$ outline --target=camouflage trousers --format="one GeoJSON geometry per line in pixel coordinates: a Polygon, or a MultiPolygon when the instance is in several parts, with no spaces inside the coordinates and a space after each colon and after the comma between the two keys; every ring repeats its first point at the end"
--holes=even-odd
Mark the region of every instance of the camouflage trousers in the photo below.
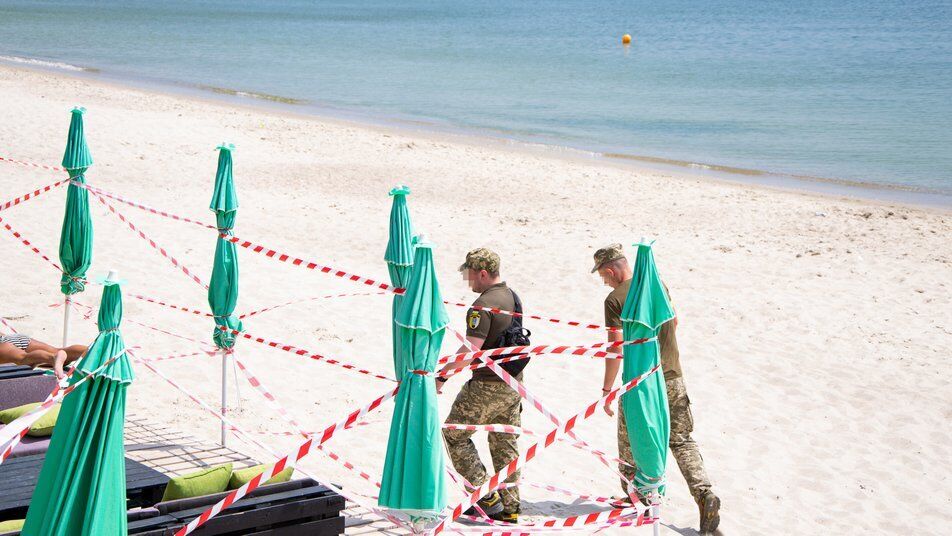
{"type": "MultiPolygon", "coordinates": [[[[492,381],[470,380],[463,387],[454,402],[446,422],[456,424],[498,424],[521,426],[521,399],[515,391],[504,383],[492,381]]],[[[471,438],[474,431],[443,429],[447,449],[456,470],[471,483],[477,486],[484,484],[488,478],[485,467],[479,457],[476,447],[471,438]]],[[[488,433],[489,448],[495,473],[499,471],[518,456],[517,435],[502,433],[488,433]]],[[[520,512],[520,496],[517,486],[500,491],[506,513],[516,513],[520,512]]],[[[519,470],[505,480],[510,483],[518,481],[519,475],[519,470]]]]}
{"type": "MultiPolygon", "coordinates": [[[[683,378],[679,377],[666,380],[666,387],[670,418],[670,433],[669,446],[687,483],[693,497],[697,500],[706,491],[712,487],[704,467],[703,460],[696,443],[691,436],[693,429],[693,420],[689,400],[683,378]]],[[[626,422],[621,404],[619,404],[617,437],[618,441],[619,457],[626,462],[634,466],[626,422]]],[[[635,474],[635,467],[619,464],[619,472],[632,481],[635,474]]],[[[622,480],[622,486],[627,496],[627,486],[622,480]]]]}

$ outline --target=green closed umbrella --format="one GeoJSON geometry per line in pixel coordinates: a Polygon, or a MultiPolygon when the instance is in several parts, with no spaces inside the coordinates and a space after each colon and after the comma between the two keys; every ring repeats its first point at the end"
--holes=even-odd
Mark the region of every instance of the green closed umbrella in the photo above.
{"type": "MultiPolygon", "coordinates": [[[[389,224],[389,238],[384,258],[386,262],[392,285],[398,288],[406,288],[409,283],[413,265],[414,249],[412,238],[412,227],[407,206],[406,196],[410,194],[409,188],[405,186],[399,186],[390,190],[389,195],[393,198],[389,224]]],[[[394,320],[392,327],[393,355],[395,376],[399,379],[403,372],[402,353],[401,343],[396,322],[396,317],[403,299],[403,295],[395,294],[393,298],[392,309],[392,316],[394,320]]]]}
{"type": "Polygon", "coordinates": [[[380,506],[403,510],[411,515],[425,519],[435,517],[448,504],[445,483],[445,455],[438,412],[435,377],[415,374],[413,370],[434,371],[449,319],[444,307],[434,267],[431,245],[417,242],[411,279],[396,318],[399,335],[405,352],[403,360],[404,369],[398,377],[401,381],[399,391],[396,396],[379,497],[380,506]]]}
{"type": "MultiPolygon", "coordinates": [[[[668,406],[663,371],[659,370],[647,378],[636,388],[624,394],[621,399],[628,428],[632,455],[636,467],[635,484],[642,495],[663,494],[667,452],[670,431],[668,406]]],[[[629,340],[656,337],[662,324],[675,317],[655,264],[651,243],[637,243],[637,255],[631,284],[621,315],[624,340],[629,340]]],[[[623,381],[627,383],[655,367],[660,361],[660,350],[657,340],[642,344],[625,346],[623,356],[623,381]]]]}
{"type": "MultiPolygon", "coordinates": [[[[214,256],[213,268],[208,291],[208,301],[213,314],[216,327],[213,332],[213,340],[216,346],[222,350],[222,394],[221,407],[224,415],[227,404],[226,374],[227,368],[227,354],[236,342],[234,333],[219,330],[217,326],[222,325],[235,330],[242,331],[242,322],[233,314],[237,304],[239,271],[236,245],[232,242],[218,237],[214,256]]],[[[216,224],[220,233],[231,235],[235,221],[238,205],[233,176],[232,151],[235,147],[229,143],[218,146],[219,156],[214,189],[210,207],[216,213],[216,224]]],[[[221,444],[225,444],[226,427],[223,420],[221,427],[221,444]]]]}
{"type": "MultiPolygon", "coordinates": [[[[89,208],[88,191],[70,182],[68,188],[66,205],[59,246],[59,260],[64,273],[61,278],[61,291],[68,301],[70,296],[83,291],[85,287],[83,280],[92,260],[93,228],[89,208]]],[[[85,138],[83,120],[84,108],[77,107],[72,110],[67,142],[62,164],[73,181],[85,184],[85,172],[93,163],[85,138]]],[[[69,306],[64,309],[64,322],[63,345],[67,346],[69,306]]]]}
{"type": "MultiPolygon", "coordinates": [[[[59,415],[21,534],[28,536],[68,535],[73,536],[123,534],[127,533],[125,466],[123,436],[127,389],[135,377],[128,358],[123,354],[64,398],[59,415]]],[[[119,283],[112,272],[104,284],[98,319],[100,333],[76,368],[70,381],[74,383],[84,376],[94,372],[110,359],[124,352],[125,346],[119,327],[122,316],[122,301],[119,283]]]]}

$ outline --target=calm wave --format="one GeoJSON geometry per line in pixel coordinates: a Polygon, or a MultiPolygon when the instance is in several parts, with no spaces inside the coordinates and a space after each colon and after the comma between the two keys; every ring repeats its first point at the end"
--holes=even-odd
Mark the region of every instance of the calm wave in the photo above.
{"type": "Polygon", "coordinates": [[[647,2],[572,0],[477,1],[210,1],[125,2],[104,0],[95,2],[0,2],[0,55],[29,62],[52,62],[63,68],[97,69],[119,76],[205,87],[224,93],[420,121],[589,150],[744,169],[881,184],[952,193],[952,5],[949,1],[804,0],[799,2],[732,0],[647,2]],[[631,47],[620,45],[624,32],[634,37],[631,47]]]}

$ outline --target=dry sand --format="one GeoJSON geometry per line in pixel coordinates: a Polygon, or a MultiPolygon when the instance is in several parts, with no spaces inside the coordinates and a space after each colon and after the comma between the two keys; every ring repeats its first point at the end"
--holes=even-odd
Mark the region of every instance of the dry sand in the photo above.
{"type": "MultiPolygon", "coordinates": [[[[0,155],[56,165],[61,160],[71,105],[85,105],[87,134],[95,162],[87,176],[90,184],[212,223],[208,208],[219,142],[233,142],[240,207],[235,234],[290,253],[383,279],[390,186],[405,182],[414,189],[409,201],[415,227],[431,236],[446,298],[473,300],[455,269],[468,249],[485,245],[501,253],[505,278],[520,292],[528,311],[600,323],[605,288],[588,272],[593,249],[609,242],[631,243],[642,235],[657,236],[656,258],[680,314],[678,333],[699,445],[723,507],[722,534],[824,533],[944,533],[952,526],[950,350],[952,346],[952,219],[949,212],[790,192],[556,156],[504,144],[303,117],[191,97],[156,93],[58,74],[5,67],[0,69],[0,155]]],[[[247,331],[387,372],[391,370],[388,296],[371,296],[306,303],[248,319],[247,331]]],[[[387,389],[389,383],[243,341],[238,353],[300,421],[318,430],[387,389]]],[[[116,267],[129,282],[124,292],[148,294],[200,309],[207,307],[205,292],[94,201],[95,253],[91,276],[116,267]]],[[[62,310],[47,306],[61,300],[56,272],[3,230],[0,314],[35,337],[55,341],[60,336],[62,310]]],[[[366,289],[242,250],[240,312],[304,297],[366,289]]],[[[599,396],[602,363],[595,360],[549,356],[532,362],[526,384],[565,417],[599,396]]],[[[125,339],[152,357],[195,351],[197,344],[142,328],[131,321],[147,322],[196,339],[209,340],[213,324],[208,320],[129,298],[125,299],[125,339]]],[[[128,403],[131,411],[211,439],[217,437],[216,422],[141,366],[128,403]]],[[[588,493],[616,494],[618,480],[592,457],[560,443],[528,466],[523,478],[588,493]]],[[[216,238],[213,232],[117,205],[133,222],[207,280],[216,238]]],[[[55,258],[66,190],[58,190],[0,215],[55,258]]],[[[377,475],[381,470],[392,404],[367,419],[373,424],[340,434],[328,446],[377,475]]],[[[218,396],[220,367],[214,358],[196,356],[159,363],[160,368],[210,403],[218,396]]],[[[672,458],[665,507],[666,533],[693,534],[698,514],[672,458]]],[[[245,383],[236,420],[249,430],[285,430],[284,424],[245,383]]],[[[0,162],[1,201],[63,176],[0,162]]],[[[596,508],[556,494],[525,488],[525,513],[563,516],[596,508]]],[[[305,462],[306,469],[361,493],[373,493],[371,486],[318,452],[305,462]]],[[[535,342],[578,344],[603,340],[601,332],[531,323],[535,342]]],[[[614,420],[600,413],[577,430],[592,443],[614,453],[614,420]]],[[[529,407],[523,413],[524,426],[545,432],[547,421],[529,407]]],[[[92,340],[92,324],[74,321],[75,342],[92,340]]],[[[455,380],[439,401],[444,416],[461,381],[455,380]]],[[[261,436],[281,452],[293,447],[292,439],[261,436]]],[[[99,289],[93,286],[79,300],[98,303],[99,289]]],[[[459,328],[465,310],[449,309],[459,328]]]]}

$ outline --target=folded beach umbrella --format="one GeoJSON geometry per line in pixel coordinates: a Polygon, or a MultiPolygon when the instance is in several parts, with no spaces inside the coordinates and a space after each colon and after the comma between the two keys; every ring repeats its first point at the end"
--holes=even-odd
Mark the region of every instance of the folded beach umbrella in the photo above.
{"type": "Polygon", "coordinates": [[[119,327],[122,316],[122,301],[119,282],[114,271],[110,273],[104,284],[98,319],[99,333],[71,377],[72,384],[95,371],[95,376],[89,379],[64,398],[21,534],[27,536],[69,535],[78,536],[126,533],[126,489],[123,435],[127,389],[134,377],[130,362],[124,354],[125,346],[119,327]],[[116,360],[99,370],[103,365],[116,356],[116,360]]]}
{"type": "MultiPolygon", "coordinates": [[[[214,255],[213,268],[208,291],[208,301],[214,317],[215,327],[213,334],[213,340],[216,346],[222,350],[222,395],[221,406],[224,413],[227,403],[227,353],[235,345],[235,334],[223,331],[216,326],[226,326],[231,329],[242,331],[242,322],[233,314],[237,304],[239,271],[236,244],[218,236],[214,255]]],[[[216,224],[220,233],[231,235],[236,217],[238,203],[233,178],[232,151],[234,146],[229,143],[218,146],[219,156],[214,189],[210,207],[216,213],[216,224]]],[[[221,432],[221,443],[225,443],[226,427],[222,421],[221,432]]]]}
{"type": "MultiPolygon", "coordinates": [[[[66,205],[59,246],[59,260],[64,273],[61,279],[61,291],[69,301],[69,296],[83,291],[85,287],[83,281],[92,259],[93,229],[89,208],[88,191],[70,182],[68,188],[66,205]]],[[[84,134],[83,115],[86,109],[77,107],[72,110],[66,149],[62,162],[72,181],[85,184],[84,174],[93,163],[84,134]]],[[[64,309],[64,347],[67,343],[69,306],[64,309]]]]}
{"type": "Polygon", "coordinates": [[[433,373],[449,319],[443,304],[434,266],[431,245],[420,241],[416,246],[412,275],[396,318],[398,333],[405,352],[403,358],[404,369],[398,377],[401,381],[392,419],[379,498],[380,506],[403,510],[417,520],[435,517],[448,504],[445,486],[445,457],[434,377],[415,374],[414,369],[433,373]]]}
{"type": "MultiPolygon", "coordinates": [[[[405,186],[399,186],[390,190],[389,195],[393,198],[389,226],[389,237],[385,257],[392,285],[399,288],[406,288],[409,283],[413,263],[414,247],[412,240],[412,229],[406,200],[406,196],[410,194],[409,188],[405,186]]],[[[393,298],[392,309],[393,322],[392,327],[393,354],[395,375],[399,379],[403,372],[403,365],[401,360],[402,350],[396,322],[396,317],[403,299],[403,295],[395,294],[393,298]]]]}
{"type": "MultiPolygon", "coordinates": [[[[663,371],[659,369],[636,388],[624,394],[621,400],[629,433],[631,450],[636,467],[635,484],[642,495],[663,494],[668,444],[670,432],[667,398],[663,371]]],[[[624,340],[656,337],[662,324],[675,317],[655,264],[651,243],[637,243],[637,255],[631,284],[621,315],[624,340]]],[[[642,344],[625,346],[623,356],[623,381],[627,383],[655,367],[660,361],[660,350],[657,340],[642,344]]]]}

